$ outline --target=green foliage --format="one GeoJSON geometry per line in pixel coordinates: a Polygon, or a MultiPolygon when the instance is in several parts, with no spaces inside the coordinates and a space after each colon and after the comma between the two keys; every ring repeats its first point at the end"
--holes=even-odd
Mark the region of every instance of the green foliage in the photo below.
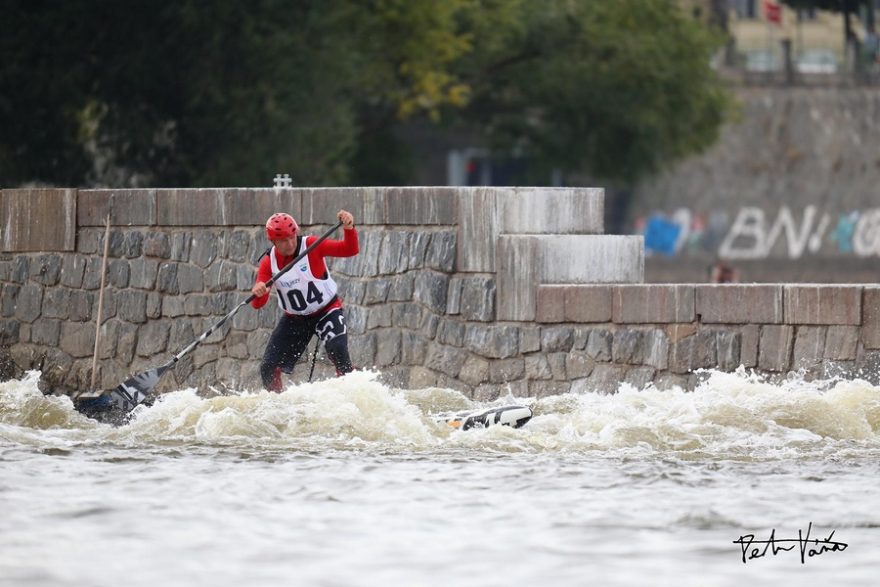
{"type": "Polygon", "coordinates": [[[587,171],[596,178],[631,181],[660,169],[663,165],[704,148],[714,142],[728,104],[726,92],[709,66],[710,56],[720,41],[699,23],[686,17],[668,0],[618,0],[614,2],[571,2],[564,0],[549,0],[539,3],[523,3],[521,21],[529,23],[527,29],[494,51],[476,52],[486,56],[468,75],[474,80],[474,106],[468,113],[471,121],[482,121],[497,145],[509,150],[522,149],[546,165],[570,171],[587,171]]]}
{"type": "Polygon", "coordinates": [[[58,7],[50,14],[44,14],[36,36],[33,5],[24,0],[16,1],[5,0],[0,7],[4,24],[0,42],[0,186],[27,179],[42,179],[64,183],[76,183],[89,168],[88,158],[80,147],[80,127],[79,112],[85,99],[85,80],[82,64],[61,61],[58,54],[66,43],[77,44],[85,35],[81,27],[68,21],[76,12],[65,6],[58,7]]]}
{"type": "Polygon", "coordinates": [[[585,0],[366,0],[180,0],[174,3],[151,0],[0,0],[6,31],[0,38],[0,185],[32,181],[71,185],[94,183],[95,178],[114,178],[119,185],[264,185],[277,171],[290,173],[298,185],[371,184],[410,181],[405,170],[407,152],[394,137],[394,128],[415,119],[484,132],[500,151],[523,151],[538,165],[594,174],[598,178],[635,179],[713,142],[728,102],[708,63],[717,40],[699,24],[683,16],[672,0],[619,0],[595,3],[585,0]]]}

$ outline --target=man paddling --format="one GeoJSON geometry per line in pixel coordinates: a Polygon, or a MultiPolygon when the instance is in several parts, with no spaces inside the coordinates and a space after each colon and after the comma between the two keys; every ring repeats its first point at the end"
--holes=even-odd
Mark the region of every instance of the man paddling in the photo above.
{"type": "MultiPolygon", "coordinates": [[[[336,216],[343,225],[343,240],[324,240],[296,265],[276,280],[273,285],[283,314],[268,342],[260,368],[261,379],[265,388],[272,391],[282,391],[281,372],[290,373],[305,350],[313,335],[317,335],[324,344],[327,355],[335,365],[338,376],[353,371],[349,354],[346,328],[341,300],[338,295],[338,288],[327,268],[324,257],[350,257],[359,253],[359,243],[352,213],[341,209],[336,216]]],[[[268,301],[270,291],[266,284],[280,269],[317,240],[314,236],[303,237],[298,234],[298,225],[292,216],[284,213],[275,213],[266,222],[266,233],[273,246],[268,255],[261,260],[255,283],[251,291],[255,297],[251,305],[258,310],[268,301]]]]}

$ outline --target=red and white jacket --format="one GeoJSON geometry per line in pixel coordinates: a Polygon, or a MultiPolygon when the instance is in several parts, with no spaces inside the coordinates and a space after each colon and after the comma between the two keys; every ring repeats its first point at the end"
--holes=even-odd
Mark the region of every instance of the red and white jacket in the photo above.
{"type": "MultiPolygon", "coordinates": [[[[273,285],[281,309],[288,315],[308,316],[325,313],[329,310],[343,306],[336,294],[337,287],[326,266],[325,257],[348,257],[356,255],[360,250],[356,228],[343,230],[344,240],[325,239],[303,259],[279,278],[273,285]]],[[[316,236],[299,237],[297,252],[291,257],[282,256],[274,246],[268,255],[261,260],[257,273],[256,282],[267,282],[278,269],[282,268],[317,240],[316,236]]],[[[267,303],[269,296],[268,292],[265,296],[254,299],[251,303],[254,308],[259,309],[267,303]]]]}

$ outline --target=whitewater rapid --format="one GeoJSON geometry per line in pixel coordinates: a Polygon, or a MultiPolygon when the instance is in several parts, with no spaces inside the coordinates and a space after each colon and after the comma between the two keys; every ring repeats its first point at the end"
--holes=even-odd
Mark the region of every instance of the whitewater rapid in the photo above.
{"type": "Polygon", "coordinates": [[[756,374],[712,372],[695,391],[639,389],[623,384],[616,394],[568,394],[537,399],[508,396],[486,403],[473,402],[455,390],[432,388],[417,390],[392,389],[381,382],[378,372],[360,371],[343,378],[289,386],[284,392],[233,392],[205,399],[190,388],[161,395],[154,406],[138,406],[128,424],[118,427],[100,424],[76,412],[67,396],[44,396],[37,387],[39,372],[32,371],[20,380],[0,383],[0,419],[6,435],[22,434],[36,441],[111,442],[247,443],[275,447],[331,447],[339,449],[373,446],[385,450],[428,451],[446,447],[468,446],[520,452],[637,450],[718,459],[765,459],[824,452],[847,444],[868,449],[880,447],[880,389],[862,380],[806,381],[794,378],[780,384],[769,384],[756,374]],[[434,415],[506,404],[530,405],[536,415],[524,429],[494,428],[465,435],[433,419],[434,415]]]}
{"type": "Polygon", "coordinates": [[[736,373],[709,372],[695,391],[619,388],[617,393],[505,398],[480,404],[450,389],[399,390],[382,383],[379,373],[355,372],[343,378],[288,386],[282,394],[237,392],[207,398],[189,388],[165,394],[152,406],[138,406],[129,423],[115,428],[81,416],[67,397],[44,396],[38,389],[39,372],[0,385],[0,585],[328,585],[506,585],[517,582],[557,585],[720,585],[797,583],[801,585],[874,584],[880,558],[880,389],[862,380],[805,381],[795,376],[776,384],[741,370],[736,373]],[[850,547],[802,562],[787,551],[745,562],[734,540],[745,534],[795,536],[809,524],[824,537],[831,532],[850,547]],[[498,427],[462,432],[434,420],[436,414],[512,403],[531,406],[535,417],[521,429],[498,427]]]}

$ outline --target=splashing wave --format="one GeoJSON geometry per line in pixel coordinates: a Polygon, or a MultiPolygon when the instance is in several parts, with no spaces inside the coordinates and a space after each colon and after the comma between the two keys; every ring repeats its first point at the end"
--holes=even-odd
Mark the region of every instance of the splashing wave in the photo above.
{"type": "Polygon", "coordinates": [[[0,383],[0,436],[19,443],[85,443],[108,442],[124,444],[170,443],[315,449],[329,448],[404,451],[473,448],[500,452],[593,451],[668,453],[683,458],[718,458],[751,459],[825,456],[850,451],[880,451],[880,388],[860,380],[806,382],[796,377],[777,385],[743,371],[733,373],[707,372],[707,378],[695,391],[638,389],[623,384],[615,395],[569,394],[540,399],[504,397],[492,404],[529,403],[536,417],[522,430],[504,428],[459,432],[433,421],[432,413],[485,407],[450,389],[399,390],[382,384],[376,372],[356,372],[342,378],[289,386],[283,393],[245,392],[205,399],[190,388],[166,394],[151,407],[140,406],[126,426],[115,428],[92,421],[77,413],[68,397],[43,396],[37,387],[39,372],[30,372],[22,379],[0,383]]]}

